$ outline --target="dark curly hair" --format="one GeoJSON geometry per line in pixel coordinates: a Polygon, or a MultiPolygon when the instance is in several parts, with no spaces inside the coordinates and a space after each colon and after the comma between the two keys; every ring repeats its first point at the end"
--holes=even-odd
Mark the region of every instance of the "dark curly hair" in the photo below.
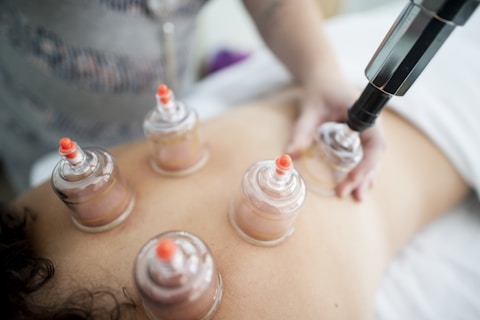
{"type": "Polygon", "coordinates": [[[40,305],[31,299],[31,295],[46,285],[55,276],[55,266],[51,260],[36,255],[28,239],[26,230],[27,224],[35,220],[35,216],[28,208],[19,213],[4,203],[0,203],[0,281],[1,285],[0,296],[0,313],[4,319],[122,319],[134,317],[136,304],[128,295],[125,288],[123,290],[126,301],[120,301],[114,294],[107,290],[92,291],[88,289],[80,289],[55,306],[40,305]]]}

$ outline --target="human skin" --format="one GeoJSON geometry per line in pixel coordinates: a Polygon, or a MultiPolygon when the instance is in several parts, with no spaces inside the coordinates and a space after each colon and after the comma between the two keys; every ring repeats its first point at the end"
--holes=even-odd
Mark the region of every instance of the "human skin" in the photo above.
{"type": "MultiPolygon", "coordinates": [[[[325,32],[324,15],[320,7],[314,0],[300,0],[296,1],[274,0],[261,1],[253,0],[244,0],[244,4],[256,25],[266,44],[275,55],[285,66],[289,71],[294,81],[303,87],[304,93],[300,101],[301,108],[290,135],[286,148],[287,152],[296,157],[306,151],[313,141],[314,132],[318,125],[326,121],[345,122],[348,108],[352,106],[359,95],[358,88],[354,87],[348,82],[325,32]]],[[[360,133],[365,155],[360,163],[339,182],[335,189],[337,196],[343,196],[352,195],[354,199],[360,201],[378,176],[379,166],[379,160],[383,153],[385,144],[383,133],[376,125],[360,133]]]]}
{"type": "MultiPolygon", "coordinates": [[[[135,189],[137,201],[132,213],[120,226],[104,233],[90,234],[74,228],[67,208],[55,195],[47,183],[16,199],[16,205],[29,208],[37,216],[29,231],[37,253],[54,261],[56,267],[55,282],[38,292],[36,299],[49,303],[81,288],[110,288],[121,298],[123,286],[136,298],[132,275],[134,259],[142,246],[155,235],[168,230],[184,230],[195,234],[205,241],[211,250],[223,280],[223,299],[214,319],[372,319],[375,294],[388,263],[413,235],[464,197],[468,191],[468,187],[445,156],[418,130],[388,109],[383,110],[382,121],[388,146],[381,160],[378,181],[360,203],[350,198],[322,197],[309,193],[298,217],[293,235],[277,246],[265,248],[247,243],[235,233],[228,220],[228,205],[247,167],[258,160],[272,159],[283,153],[289,139],[299,103],[300,91],[292,89],[259,102],[233,108],[225,114],[201,125],[212,154],[204,168],[192,175],[180,178],[164,177],[154,173],[149,165],[149,147],[145,140],[111,149],[122,173],[135,189]]],[[[138,319],[145,318],[140,302],[138,298],[138,319]]]]}

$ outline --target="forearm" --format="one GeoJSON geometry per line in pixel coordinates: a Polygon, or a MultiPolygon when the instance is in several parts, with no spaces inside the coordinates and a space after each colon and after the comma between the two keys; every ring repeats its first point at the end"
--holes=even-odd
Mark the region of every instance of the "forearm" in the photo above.
{"type": "Polygon", "coordinates": [[[294,78],[302,84],[307,84],[319,78],[319,74],[328,70],[339,70],[338,66],[332,50],[324,33],[322,24],[323,18],[319,7],[311,0],[290,1],[286,0],[270,0],[266,1],[250,0],[244,0],[245,6],[251,15],[259,31],[265,42],[272,51],[289,70],[294,78]]]}

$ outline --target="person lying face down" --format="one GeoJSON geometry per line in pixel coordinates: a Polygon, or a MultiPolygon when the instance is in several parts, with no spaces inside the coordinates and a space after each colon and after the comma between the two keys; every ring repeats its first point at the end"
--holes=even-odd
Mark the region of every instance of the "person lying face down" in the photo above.
{"type": "Polygon", "coordinates": [[[261,247],[250,244],[237,235],[228,221],[228,205],[247,167],[256,161],[274,158],[283,153],[289,138],[298,110],[300,91],[291,89],[257,102],[233,108],[223,115],[200,124],[211,153],[205,167],[194,174],[180,178],[165,177],[154,173],[149,165],[149,149],[147,141],[140,141],[111,149],[122,173],[135,190],[136,204],[130,216],[116,228],[100,233],[87,233],[76,229],[70,218],[70,212],[47,183],[25,193],[11,204],[19,214],[27,209],[32,219],[27,221],[25,231],[33,254],[51,261],[56,273],[50,280],[35,287],[26,301],[44,313],[65,309],[65,302],[74,301],[80,309],[94,308],[94,315],[111,312],[118,317],[145,319],[146,315],[134,287],[132,272],[135,257],[142,246],[155,235],[171,230],[183,230],[196,234],[208,244],[223,279],[223,299],[213,319],[372,319],[375,293],[388,263],[403,245],[421,229],[464,197],[469,189],[446,157],[416,128],[388,108],[383,113],[381,122],[388,146],[381,160],[378,180],[361,203],[350,197],[322,197],[309,192],[297,218],[294,234],[275,247],[261,247]],[[119,309],[115,309],[112,297],[116,299],[119,309]],[[82,297],[79,292],[88,293],[82,297]]]}

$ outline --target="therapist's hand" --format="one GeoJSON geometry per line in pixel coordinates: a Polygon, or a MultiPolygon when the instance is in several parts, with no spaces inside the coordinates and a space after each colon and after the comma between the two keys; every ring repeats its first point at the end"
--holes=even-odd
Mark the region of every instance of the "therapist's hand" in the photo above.
{"type": "MultiPolygon", "coordinates": [[[[300,113],[296,121],[290,142],[287,148],[287,152],[293,157],[298,157],[311,145],[316,128],[321,124],[328,121],[343,122],[347,121],[347,111],[359,96],[360,92],[348,85],[341,79],[334,80],[331,79],[322,83],[322,80],[316,82],[317,85],[305,88],[301,104],[300,113]]],[[[360,136],[364,155],[361,161],[338,185],[336,189],[337,196],[342,197],[350,195],[357,201],[361,201],[367,192],[373,185],[376,179],[380,164],[380,160],[384,152],[386,145],[380,119],[378,119],[375,125],[361,133],[360,136]]]]}
{"type": "MultiPolygon", "coordinates": [[[[355,92],[345,81],[338,63],[336,54],[330,45],[322,24],[323,15],[317,1],[309,0],[285,1],[268,1],[244,0],[245,6],[255,22],[259,31],[267,45],[291,73],[293,79],[305,89],[303,105],[300,115],[296,124],[291,143],[287,150],[292,156],[298,156],[312,143],[314,130],[322,123],[326,121],[346,121],[347,111],[358,96],[359,92],[355,92]]],[[[338,196],[345,196],[350,194],[358,201],[362,199],[366,191],[373,185],[378,169],[379,161],[384,149],[384,140],[378,124],[373,128],[367,130],[361,134],[361,138],[364,152],[364,159],[338,186],[336,191],[338,196]]]]}

